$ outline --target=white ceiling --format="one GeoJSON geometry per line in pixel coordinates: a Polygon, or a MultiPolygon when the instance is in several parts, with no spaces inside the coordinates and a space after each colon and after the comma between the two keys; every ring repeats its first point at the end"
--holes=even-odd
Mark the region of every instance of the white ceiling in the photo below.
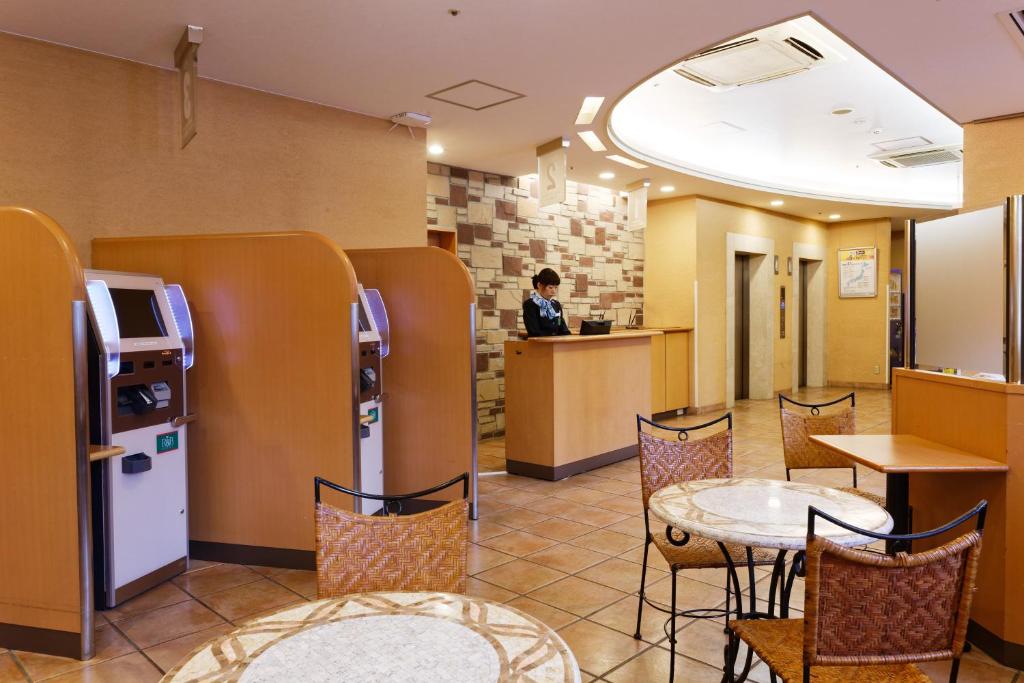
{"type": "MultiPolygon", "coordinates": [[[[710,0],[622,2],[610,0],[521,0],[513,4],[483,0],[237,0],[160,2],[133,0],[4,0],[0,5],[0,29],[164,67],[172,67],[172,52],[185,23],[203,25],[206,34],[199,55],[200,75],[381,117],[409,110],[433,115],[429,138],[447,147],[441,162],[515,175],[534,171],[534,146],[561,135],[574,136],[574,122],[583,95],[602,95],[608,98],[597,129],[603,131],[609,104],[651,74],[706,46],[811,11],[823,22],[958,122],[1024,111],[1024,90],[1016,86],[1024,58],[996,15],[1018,8],[1024,0],[908,0],[862,3],[845,0],[710,0]],[[475,78],[527,96],[480,112],[428,99],[428,94],[475,78]]],[[[657,169],[632,171],[591,152],[576,139],[570,151],[571,178],[620,188],[641,177],[651,177],[656,186],[670,181],[679,193],[696,193],[759,206],[771,195],[657,169]],[[613,182],[598,182],[597,173],[610,168],[618,174],[613,182]]],[[[846,218],[909,214],[874,206],[795,197],[786,199],[786,212],[813,217],[838,210],[846,218]]]]}
{"type": "Polygon", "coordinates": [[[744,46],[747,56],[739,57],[736,49],[717,53],[715,59],[750,65],[749,49],[761,46],[773,57],[778,54],[771,41],[794,36],[826,55],[809,70],[765,82],[728,88],[703,86],[676,74],[673,66],[648,79],[618,102],[610,116],[609,135],[637,157],[694,175],[771,192],[890,205],[952,209],[961,206],[961,162],[914,168],[887,168],[867,156],[881,152],[876,143],[920,136],[918,145],[961,146],[963,134],[959,126],[807,15],[752,35],[759,39],[744,46]],[[834,109],[849,113],[834,116],[834,109]]]}

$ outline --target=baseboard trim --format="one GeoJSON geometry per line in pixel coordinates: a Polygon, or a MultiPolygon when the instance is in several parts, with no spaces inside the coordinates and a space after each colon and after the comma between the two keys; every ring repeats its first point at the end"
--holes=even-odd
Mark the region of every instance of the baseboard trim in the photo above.
{"type": "Polygon", "coordinates": [[[724,402],[720,403],[712,404],[704,406],[692,406],[687,409],[687,414],[695,415],[699,415],[717,412],[724,412],[726,409],[726,404],[724,402]]]}
{"type": "Polygon", "coordinates": [[[830,381],[826,384],[827,388],[841,388],[864,389],[871,389],[880,390],[889,389],[890,385],[885,382],[866,382],[830,381]]]}
{"type": "Polygon", "coordinates": [[[5,623],[0,623],[0,648],[25,651],[77,659],[82,659],[82,637],[80,633],[5,623]]]}
{"type": "Polygon", "coordinates": [[[975,645],[1002,665],[1016,669],[1024,669],[1024,645],[1004,640],[973,620],[969,620],[967,636],[968,641],[975,645]]]}
{"type": "Polygon", "coordinates": [[[191,540],[189,544],[191,558],[208,561],[275,567],[282,568],[316,570],[316,555],[314,551],[223,543],[191,540]]]}
{"type": "Polygon", "coordinates": [[[150,573],[115,589],[114,604],[108,607],[113,607],[173,577],[185,572],[187,568],[187,557],[182,557],[150,573]]]}
{"type": "Polygon", "coordinates": [[[626,447],[610,451],[573,462],[555,466],[545,465],[506,459],[506,471],[511,474],[553,481],[558,480],[631,458],[637,455],[637,445],[631,445],[626,447]]]}

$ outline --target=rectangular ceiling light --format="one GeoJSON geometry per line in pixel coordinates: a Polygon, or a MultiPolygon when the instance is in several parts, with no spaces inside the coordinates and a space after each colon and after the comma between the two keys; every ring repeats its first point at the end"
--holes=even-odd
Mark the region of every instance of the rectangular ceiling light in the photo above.
{"type": "Polygon", "coordinates": [[[576,120],[576,125],[588,125],[592,123],[603,103],[604,97],[587,96],[584,100],[576,120]]]}
{"type": "Polygon", "coordinates": [[[604,145],[599,137],[592,131],[579,131],[578,134],[585,144],[594,152],[600,152],[607,151],[607,149],[604,145]]]}
{"type": "Polygon", "coordinates": [[[615,154],[617,155],[610,155],[605,158],[619,163],[635,169],[640,169],[647,168],[647,166],[631,159],[615,154]]]}

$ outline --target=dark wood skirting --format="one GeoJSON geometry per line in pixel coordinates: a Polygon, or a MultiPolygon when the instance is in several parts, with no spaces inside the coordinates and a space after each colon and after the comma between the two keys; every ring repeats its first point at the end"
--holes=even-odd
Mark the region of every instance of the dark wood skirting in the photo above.
{"type": "Polygon", "coordinates": [[[1001,664],[1014,669],[1024,669],[1024,645],[1004,640],[976,622],[971,620],[968,627],[967,640],[1001,664]]]}
{"type": "Polygon", "coordinates": [[[636,456],[639,448],[636,444],[573,462],[557,466],[551,466],[512,460],[506,460],[506,470],[509,474],[513,474],[554,481],[585,472],[636,456]]]}
{"type": "Polygon", "coordinates": [[[77,659],[82,659],[82,639],[80,633],[3,623],[0,623],[0,648],[15,650],[20,650],[77,659]]]}
{"type": "Polygon", "coordinates": [[[265,566],[282,568],[316,570],[315,551],[221,543],[191,540],[189,544],[191,558],[208,561],[265,566]]]}
{"type": "Polygon", "coordinates": [[[187,557],[182,557],[146,575],[115,589],[114,604],[117,605],[173,577],[183,573],[187,568],[187,557]]]}

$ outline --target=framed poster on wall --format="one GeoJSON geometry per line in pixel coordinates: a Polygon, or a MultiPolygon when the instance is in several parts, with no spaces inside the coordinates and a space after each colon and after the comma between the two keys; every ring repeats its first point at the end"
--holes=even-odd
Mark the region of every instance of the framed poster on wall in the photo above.
{"type": "Polygon", "coordinates": [[[877,293],[877,247],[857,247],[855,248],[838,248],[839,298],[856,298],[875,297],[877,293]]]}

